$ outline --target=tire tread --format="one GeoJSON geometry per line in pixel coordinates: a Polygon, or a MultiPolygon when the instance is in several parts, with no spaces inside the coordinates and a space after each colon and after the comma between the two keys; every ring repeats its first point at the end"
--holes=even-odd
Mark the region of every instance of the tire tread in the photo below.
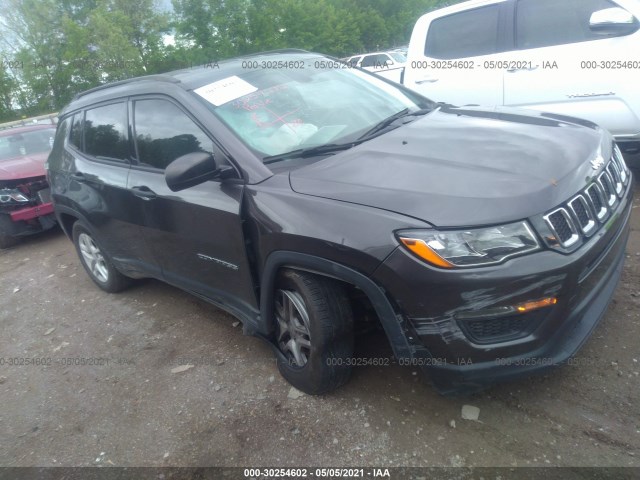
{"type": "Polygon", "coordinates": [[[323,367],[319,373],[312,379],[301,377],[294,368],[280,361],[278,363],[281,374],[298,389],[310,394],[319,395],[333,391],[348,382],[351,374],[351,367],[347,365],[333,365],[329,364],[329,359],[349,359],[353,353],[353,315],[349,301],[343,288],[337,281],[310,273],[287,269],[281,273],[280,284],[290,287],[300,285],[304,291],[300,292],[305,298],[307,309],[311,318],[320,333],[320,339],[317,335],[311,339],[315,346],[322,351],[320,360],[323,367]]]}

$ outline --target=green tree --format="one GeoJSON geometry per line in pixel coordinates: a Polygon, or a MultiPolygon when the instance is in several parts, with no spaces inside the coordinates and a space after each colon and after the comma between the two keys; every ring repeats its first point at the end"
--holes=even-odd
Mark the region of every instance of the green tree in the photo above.
{"type": "Polygon", "coordinates": [[[3,22],[3,34],[4,47],[12,53],[15,59],[23,63],[24,67],[20,73],[20,79],[25,85],[28,96],[28,105],[22,105],[28,112],[32,109],[45,111],[55,108],[57,98],[66,98],[65,92],[69,80],[64,75],[63,55],[65,46],[62,24],[63,18],[60,6],[53,0],[5,0],[0,12],[3,22]]]}
{"type": "Polygon", "coordinates": [[[0,67],[0,122],[12,120],[16,117],[14,110],[15,105],[14,104],[18,86],[16,81],[10,74],[5,66],[6,61],[4,56],[0,55],[0,61],[2,64],[0,67]]]}
{"type": "Polygon", "coordinates": [[[105,82],[157,71],[162,66],[163,54],[162,35],[169,30],[169,19],[167,14],[160,13],[152,0],[140,0],[134,4],[123,0],[4,0],[0,9],[0,29],[2,33],[2,46],[24,65],[17,78],[22,88],[17,101],[28,114],[40,113],[60,109],[78,92],[105,82]]]}
{"type": "Polygon", "coordinates": [[[0,69],[0,117],[6,118],[17,113],[31,115],[56,110],[67,104],[76,93],[106,82],[144,74],[157,73],[249,53],[282,48],[299,48],[340,56],[390,47],[407,43],[415,21],[425,12],[456,1],[436,0],[173,0],[174,12],[170,14],[161,12],[154,0],[140,0],[134,3],[127,0],[2,0],[0,7],[0,47],[12,61],[20,63],[21,69],[0,69]],[[164,46],[163,35],[175,32],[175,45],[164,46]]]}
{"type": "Polygon", "coordinates": [[[250,31],[247,13],[251,3],[249,0],[173,0],[175,20],[174,24],[177,34],[192,44],[198,53],[195,58],[203,62],[226,58],[250,52],[250,31]]]}

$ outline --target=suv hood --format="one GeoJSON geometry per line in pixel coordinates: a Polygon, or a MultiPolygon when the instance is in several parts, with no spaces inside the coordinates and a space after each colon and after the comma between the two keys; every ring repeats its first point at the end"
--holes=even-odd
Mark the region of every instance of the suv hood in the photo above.
{"type": "Polygon", "coordinates": [[[585,186],[597,172],[589,162],[601,152],[607,159],[611,152],[611,137],[593,123],[569,117],[523,110],[498,108],[492,110],[444,106],[427,115],[353,148],[291,172],[290,177],[291,187],[296,192],[384,209],[411,216],[442,227],[486,225],[520,220],[548,211],[585,186]]]}
{"type": "Polygon", "coordinates": [[[45,176],[44,164],[49,153],[43,153],[32,155],[15,157],[8,159],[0,160],[0,181],[5,180],[18,180],[24,178],[28,178],[45,176]]]}

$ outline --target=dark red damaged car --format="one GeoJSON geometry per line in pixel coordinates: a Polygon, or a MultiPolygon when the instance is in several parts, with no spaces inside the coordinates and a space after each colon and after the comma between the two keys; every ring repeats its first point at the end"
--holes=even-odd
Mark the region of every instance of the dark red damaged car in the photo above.
{"type": "Polygon", "coordinates": [[[0,248],[7,248],[17,243],[21,237],[43,231],[53,227],[56,223],[51,200],[49,187],[45,174],[44,164],[51,149],[56,127],[55,125],[31,125],[0,130],[0,248]]]}

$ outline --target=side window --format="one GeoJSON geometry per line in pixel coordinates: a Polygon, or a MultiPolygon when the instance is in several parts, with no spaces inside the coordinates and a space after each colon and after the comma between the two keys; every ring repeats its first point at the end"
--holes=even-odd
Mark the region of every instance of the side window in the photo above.
{"type": "Polygon", "coordinates": [[[213,153],[213,141],[181,110],[169,101],[157,99],[137,100],[134,105],[135,130],[138,158],[141,164],[164,170],[174,159],[186,154],[196,152],[204,152],[213,153]]]}
{"type": "Polygon", "coordinates": [[[601,10],[618,6],[607,0],[520,0],[517,5],[516,20],[516,44],[518,49],[526,49],[581,42],[591,40],[605,38],[601,35],[594,34],[589,27],[589,23],[592,13],[601,10]]]}
{"type": "Polygon", "coordinates": [[[82,150],[82,138],[83,130],[82,132],[83,111],[75,114],[72,118],[71,123],[71,130],[69,139],[69,143],[77,148],[77,149],[82,150]]]}
{"type": "Polygon", "coordinates": [[[51,153],[50,152],[49,158],[56,162],[63,158],[63,153],[64,142],[70,129],[72,122],[72,117],[68,117],[58,123],[56,132],[55,133],[54,141],[51,153]]]}
{"type": "Polygon", "coordinates": [[[97,158],[125,161],[128,159],[127,122],[127,110],[126,103],[123,102],[95,108],[87,110],[85,114],[84,131],[84,137],[85,145],[84,152],[97,158]]]}
{"type": "Polygon", "coordinates": [[[396,52],[390,52],[389,54],[390,56],[395,62],[400,63],[406,63],[406,58],[402,53],[396,52]]]}
{"type": "Polygon", "coordinates": [[[490,54],[499,52],[498,36],[500,5],[494,5],[458,13],[434,20],[429,27],[425,49],[425,55],[433,58],[446,59],[463,58],[490,54]]]}
{"type": "Polygon", "coordinates": [[[375,55],[370,55],[366,56],[362,62],[362,67],[372,67],[381,68],[385,66],[389,61],[389,59],[386,54],[377,54],[375,55]]]}
{"type": "Polygon", "coordinates": [[[374,65],[375,61],[375,55],[369,55],[364,57],[361,63],[361,67],[370,67],[374,65]]]}
{"type": "Polygon", "coordinates": [[[381,68],[385,68],[390,65],[389,64],[393,62],[393,59],[387,54],[380,54],[377,59],[376,66],[380,67],[381,68]]]}

